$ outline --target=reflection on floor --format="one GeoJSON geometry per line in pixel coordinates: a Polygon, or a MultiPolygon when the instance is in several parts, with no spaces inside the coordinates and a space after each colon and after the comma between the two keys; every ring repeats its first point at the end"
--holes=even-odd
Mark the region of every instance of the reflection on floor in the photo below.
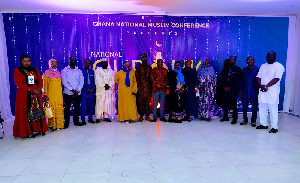
{"type": "MultiPolygon", "coordinates": [[[[69,129],[52,132],[48,132],[46,136],[33,139],[13,139],[12,134],[13,122],[4,124],[6,135],[4,139],[0,139],[0,182],[6,183],[11,182],[41,182],[45,183],[62,182],[93,182],[102,183],[107,182],[126,183],[175,183],[194,183],[198,182],[211,183],[259,183],[300,183],[300,118],[281,113],[279,117],[279,133],[269,135],[268,130],[257,130],[248,124],[247,126],[233,125],[228,122],[220,123],[218,119],[214,119],[210,122],[195,120],[189,123],[185,122],[181,124],[162,122],[153,123],[147,122],[128,124],[115,121],[109,123],[91,124],[81,127],[71,125],[69,129]]],[[[239,116],[240,122],[243,117],[239,116]]]]}

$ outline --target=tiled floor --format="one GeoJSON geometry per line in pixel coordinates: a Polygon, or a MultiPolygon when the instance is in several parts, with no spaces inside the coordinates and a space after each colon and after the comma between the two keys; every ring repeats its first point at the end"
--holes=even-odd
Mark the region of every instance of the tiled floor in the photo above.
{"type": "Polygon", "coordinates": [[[300,183],[300,118],[281,113],[279,117],[279,134],[269,134],[267,130],[257,130],[250,126],[232,125],[228,122],[220,123],[218,119],[213,119],[210,123],[197,120],[180,124],[160,122],[154,123],[147,122],[128,124],[113,121],[112,123],[102,122],[98,124],[88,124],[82,127],[78,127],[71,125],[69,129],[60,131],[50,132],[45,136],[32,139],[13,139],[12,134],[12,128],[13,122],[5,123],[6,136],[0,140],[0,183],[18,182],[22,183],[31,182],[53,183],[57,182],[84,183],[94,182],[99,183],[111,182],[116,183],[176,183],[196,183],[200,182],[209,183],[300,183]]]}

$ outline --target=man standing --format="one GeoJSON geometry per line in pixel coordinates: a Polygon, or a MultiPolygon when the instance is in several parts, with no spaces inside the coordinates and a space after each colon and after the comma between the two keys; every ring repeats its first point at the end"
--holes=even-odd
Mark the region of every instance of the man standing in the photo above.
{"type": "Polygon", "coordinates": [[[75,57],[71,56],[70,58],[69,56],[69,66],[66,67],[61,71],[62,83],[64,87],[64,98],[65,102],[64,117],[65,121],[64,126],[65,129],[69,127],[70,117],[70,111],[71,103],[73,102],[74,109],[73,112],[73,121],[75,126],[82,126],[82,125],[79,121],[79,116],[78,118],[81,95],[81,89],[83,88],[84,82],[84,78],[81,70],[76,67],[77,62],[75,57]]]}
{"type": "Polygon", "coordinates": [[[194,116],[194,118],[197,118],[198,116],[198,110],[196,100],[196,95],[198,83],[197,73],[195,69],[191,68],[192,61],[189,59],[188,58],[185,62],[185,68],[181,70],[184,77],[185,83],[184,88],[185,100],[186,98],[185,105],[186,114],[185,121],[186,119],[189,123],[192,120],[190,116],[194,116]]]}
{"type": "Polygon", "coordinates": [[[256,126],[257,113],[258,105],[258,92],[259,90],[256,77],[258,73],[259,69],[258,67],[254,65],[255,61],[254,57],[250,56],[246,58],[246,62],[248,66],[243,68],[242,71],[243,76],[242,77],[242,91],[240,94],[241,99],[242,97],[243,115],[243,122],[240,123],[240,125],[247,125],[248,121],[247,112],[249,102],[252,106],[252,109],[251,126],[254,127],[256,126]]]}
{"type": "Polygon", "coordinates": [[[111,122],[110,116],[115,115],[115,82],[114,80],[115,74],[114,72],[108,65],[107,59],[101,61],[101,67],[98,67],[95,71],[96,94],[96,106],[95,110],[96,116],[96,123],[100,122],[100,117],[101,119],[104,115],[104,121],[109,122],[111,122]]]}
{"type": "Polygon", "coordinates": [[[95,87],[94,76],[94,72],[91,68],[90,70],[91,65],[91,61],[88,59],[87,58],[84,62],[84,69],[82,69],[82,71],[84,78],[84,83],[83,87],[81,91],[82,92],[81,103],[81,114],[82,124],[86,126],[85,117],[88,112],[88,122],[93,123],[94,123],[93,119],[92,119],[94,111],[95,102],[95,87]]]}
{"type": "Polygon", "coordinates": [[[257,78],[258,85],[260,89],[258,97],[259,105],[259,111],[260,121],[261,125],[257,126],[256,129],[268,129],[268,109],[270,113],[271,129],[268,133],[274,133],[278,132],[278,107],[279,101],[280,85],[280,81],[285,70],[283,65],[276,61],[276,52],[272,51],[267,54],[266,59],[267,63],[263,64],[260,68],[258,73],[257,78]]]}
{"type": "Polygon", "coordinates": [[[236,124],[237,122],[238,117],[237,108],[237,97],[241,90],[241,83],[242,73],[241,68],[235,65],[237,57],[235,55],[231,55],[229,59],[229,66],[224,68],[221,72],[220,75],[220,81],[222,86],[223,92],[222,91],[223,105],[224,115],[223,119],[219,120],[222,122],[227,121],[229,121],[228,112],[229,108],[233,108],[233,120],[230,124],[236,124]]]}
{"type": "Polygon", "coordinates": [[[167,88],[168,78],[168,70],[163,67],[163,61],[162,59],[158,59],[157,62],[157,67],[151,70],[151,77],[153,96],[153,118],[152,122],[156,122],[157,120],[157,106],[159,100],[160,102],[160,120],[166,122],[164,111],[165,109],[165,101],[167,88]]]}
{"type": "Polygon", "coordinates": [[[151,88],[151,74],[152,68],[151,66],[147,64],[147,54],[142,52],[141,57],[142,64],[138,65],[135,72],[137,82],[138,92],[138,111],[140,116],[138,121],[142,123],[143,119],[144,114],[145,114],[145,118],[147,121],[151,121],[150,118],[150,106],[152,93],[151,88]]]}

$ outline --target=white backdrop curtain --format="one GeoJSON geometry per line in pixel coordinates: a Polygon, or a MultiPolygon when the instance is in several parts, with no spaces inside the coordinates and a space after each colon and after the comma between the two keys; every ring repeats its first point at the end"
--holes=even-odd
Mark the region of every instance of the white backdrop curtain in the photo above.
{"type": "Polygon", "coordinates": [[[10,92],[9,72],[8,62],[7,51],[6,40],[4,28],[3,17],[1,11],[0,13],[0,66],[1,64],[0,71],[0,109],[2,118],[6,121],[11,121],[13,118],[11,111],[10,100],[9,96],[10,92]]]}
{"type": "MultiPolygon", "coordinates": [[[[289,44],[286,68],[286,78],[285,85],[286,83],[285,90],[284,104],[283,106],[284,112],[291,112],[291,113],[296,115],[300,115],[300,69],[299,71],[300,65],[300,14],[296,14],[298,16],[290,17],[289,32],[289,44]]],[[[279,44],[281,43],[276,43],[279,44]]]]}

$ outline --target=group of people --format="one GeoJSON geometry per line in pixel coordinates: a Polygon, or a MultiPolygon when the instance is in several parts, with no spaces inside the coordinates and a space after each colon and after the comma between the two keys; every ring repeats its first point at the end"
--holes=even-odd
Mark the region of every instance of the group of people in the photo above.
{"type": "Polygon", "coordinates": [[[235,65],[236,56],[232,56],[224,62],[224,67],[218,79],[209,59],[202,63],[197,71],[192,68],[192,61],[188,59],[184,62],[185,67],[183,69],[180,61],[175,61],[174,69],[170,71],[164,67],[162,58],[157,60],[157,67],[152,68],[148,63],[146,53],[141,54],[141,64],[132,70],[129,62],[124,63],[123,69],[115,73],[109,65],[107,59],[102,59],[101,66],[93,70],[89,59],[84,60],[84,69],[76,68],[77,59],[73,56],[69,57],[69,65],[60,72],[57,69],[57,62],[54,58],[49,60],[49,69],[41,76],[38,70],[31,66],[31,61],[28,55],[22,54],[20,60],[20,66],[14,70],[14,78],[17,88],[13,137],[32,138],[38,135],[45,135],[45,132],[69,128],[70,116],[73,116],[74,126],[81,126],[86,125],[86,115],[89,123],[99,123],[101,119],[107,122],[111,122],[111,117],[117,113],[117,120],[128,123],[135,121],[141,122],[145,120],[151,122],[157,122],[159,112],[160,121],[180,123],[185,120],[190,122],[192,117],[208,121],[219,113],[219,107],[223,107],[224,115],[220,122],[229,121],[228,113],[229,109],[233,109],[233,120],[230,124],[236,124],[238,119],[237,110],[237,98],[242,97],[243,113],[243,121],[240,125],[246,125],[248,121],[247,114],[248,104],[252,104],[252,111],[251,126],[256,127],[258,103],[259,105],[260,125],[255,128],[260,129],[268,129],[267,117],[269,108],[272,128],[269,132],[274,133],[278,132],[278,109],[280,86],[280,80],[284,71],[284,67],[276,61],[276,52],[268,52],[266,59],[267,63],[258,68],[255,64],[254,57],[249,56],[245,62],[249,65],[242,69],[235,65]],[[51,105],[53,117],[48,119],[48,125],[45,118],[30,122],[27,115],[30,109],[38,107],[34,101],[38,101],[39,106],[43,107],[43,99],[51,105]],[[168,121],[165,117],[165,107],[166,99],[168,100],[169,114],[168,121]],[[118,87],[118,104],[116,109],[115,83],[118,87]],[[151,108],[153,112],[153,119],[150,118],[151,108]],[[222,102],[217,102],[217,96],[221,98],[222,102]],[[71,106],[73,108],[72,115],[70,113],[71,106]],[[95,113],[96,121],[92,120],[95,113]],[[195,94],[199,92],[199,98],[195,94]],[[78,117],[81,116],[81,123],[78,117]]]}

